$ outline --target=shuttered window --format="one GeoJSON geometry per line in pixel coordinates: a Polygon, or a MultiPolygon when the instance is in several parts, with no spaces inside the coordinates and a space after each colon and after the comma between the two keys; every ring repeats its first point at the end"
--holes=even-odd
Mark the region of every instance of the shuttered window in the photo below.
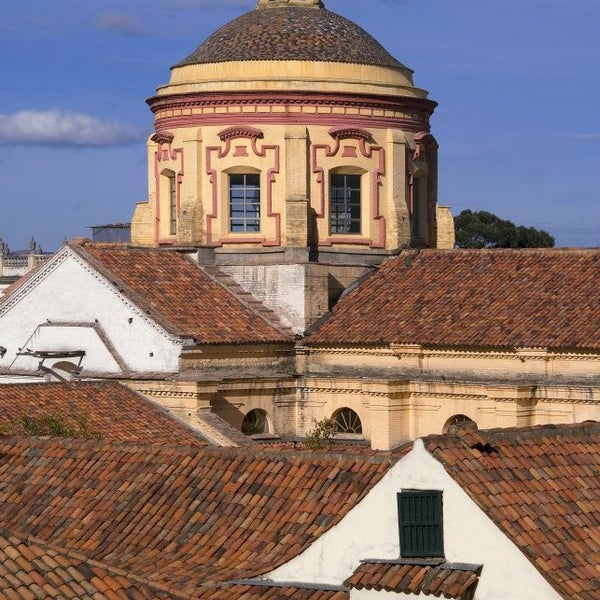
{"type": "Polygon", "coordinates": [[[442,491],[432,491],[410,490],[401,492],[397,496],[398,506],[401,555],[403,558],[418,557],[443,557],[444,553],[443,542],[442,491]]]}

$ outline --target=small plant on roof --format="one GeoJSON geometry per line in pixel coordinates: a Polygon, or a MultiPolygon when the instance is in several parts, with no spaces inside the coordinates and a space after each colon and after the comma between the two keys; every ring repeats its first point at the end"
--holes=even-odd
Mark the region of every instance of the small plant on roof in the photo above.
{"type": "Polygon", "coordinates": [[[309,433],[305,442],[306,447],[311,450],[316,450],[330,447],[333,443],[333,439],[336,433],[336,426],[334,421],[329,418],[324,418],[320,420],[313,418],[314,427],[309,433]]]}
{"type": "Polygon", "coordinates": [[[7,435],[11,435],[37,437],[58,437],[92,439],[97,439],[101,436],[89,428],[88,417],[76,412],[70,414],[66,415],[59,415],[55,413],[42,413],[36,416],[25,414],[20,417],[9,420],[0,427],[0,433],[7,435]]]}

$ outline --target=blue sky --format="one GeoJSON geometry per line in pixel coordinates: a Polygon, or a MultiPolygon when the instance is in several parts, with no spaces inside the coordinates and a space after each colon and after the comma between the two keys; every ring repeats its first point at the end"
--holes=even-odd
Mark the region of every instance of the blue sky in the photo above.
{"type": "MultiPolygon", "coordinates": [[[[600,2],[596,0],[325,0],[327,8],[350,18],[376,37],[394,56],[415,71],[415,83],[440,104],[432,119],[432,130],[440,145],[439,203],[452,206],[455,215],[465,208],[488,210],[518,223],[548,230],[561,246],[600,246],[600,2]]],[[[65,237],[90,235],[89,225],[130,220],[136,202],[147,198],[145,139],[152,129],[152,116],[144,100],[169,79],[169,67],[185,57],[219,26],[256,5],[253,0],[22,0],[0,5],[0,234],[13,250],[26,247],[33,234],[45,250],[55,249],[65,237]]]]}

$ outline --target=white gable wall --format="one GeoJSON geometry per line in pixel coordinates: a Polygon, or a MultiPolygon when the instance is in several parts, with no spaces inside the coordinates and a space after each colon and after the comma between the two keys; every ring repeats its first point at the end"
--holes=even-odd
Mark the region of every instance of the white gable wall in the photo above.
{"type": "MultiPolygon", "coordinates": [[[[325,534],[303,553],[264,577],[279,582],[300,582],[340,585],[349,577],[364,559],[397,559],[400,555],[397,509],[397,494],[404,489],[439,490],[443,493],[445,559],[450,562],[484,565],[474,600],[560,600],[559,596],[522,553],[475,504],[455,481],[447,474],[442,465],[425,450],[421,440],[417,440],[412,451],[397,463],[371,491],[340,523],[325,534]]],[[[351,597],[367,600],[374,596],[357,591],[351,597]]],[[[404,595],[394,595],[397,599],[404,595]]]]}
{"type": "MultiPolygon", "coordinates": [[[[82,362],[83,372],[120,375],[127,371],[170,373],[177,371],[181,345],[180,339],[170,335],[128,300],[110,283],[69,248],[65,247],[0,307],[0,344],[8,350],[0,362],[0,369],[36,370],[40,359],[17,356],[19,348],[50,351],[69,351],[84,350],[86,354],[82,362]]],[[[53,361],[45,361],[45,365],[50,366],[53,361]]],[[[68,360],[77,363],[77,358],[68,360]]]]}

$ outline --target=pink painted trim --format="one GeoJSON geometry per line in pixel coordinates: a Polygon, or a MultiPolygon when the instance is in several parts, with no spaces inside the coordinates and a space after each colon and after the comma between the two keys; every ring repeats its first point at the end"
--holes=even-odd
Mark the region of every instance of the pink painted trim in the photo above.
{"type": "MultiPolygon", "coordinates": [[[[368,245],[373,248],[385,248],[386,226],[385,216],[380,214],[379,188],[381,176],[385,174],[385,149],[380,146],[371,145],[367,150],[367,141],[362,133],[355,137],[358,139],[358,144],[361,155],[370,160],[376,152],[379,157],[378,165],[371,173],[371,188],[370,193],[371,219],[378,224],[378,235],[376,240],[364,237],[359,238],[331,236],[319,242],[319,245],[328,246],[334,244],[357,244],[368,245]]],[[[326,144],[316,144],[312,146],[311,151],[312,170],[316,177],[317,183],[320,187],[320,206],[316,213],[317,219],[326,219],[326,211],[325,172],[323,167],[319,165],[317,153],[322,150],[328,158],[334,157],[340,152],[341,140],[350,138],[335,137],[335,143],[333,147],[326,144]]],[[[346,133],[350,134],[351,129],[344,129],[346,133]]]]}
{"type": "Polygon", "coordinates": [[[175,136],[172,132],[168,131],[157,131],[150,139],[154,142],[160,144],[171,144],[175,136]]]}
{"type": "Polygon", "coordinates": [[[259,120],[261,124],[270,125],[278,125],[337,126],[351,125],[357,128],[367,127],[374,128],[392,128],[410,132],[420,131],[424,126],[430,126],[426,121],[417,121],[410,119],[386,117],[371,117],[362,115],[301,113],[257,113],[245,113],[190,115],[158,119],[154,122],[156,127],[167,127],[173,129],[187,127],[218,126],[224,126],[232,124],[255,123],[259,120]]]}
{"type": "Polygon", "coordinates": [[[157,118],[155,125],[157,129],[191,126],[214,125],[219,124],[237,126],[259,122],[271,124],[286,123],[319,124],[323,125],[358,128],[365,127],[397,127],[412,132],[429,131],[429,119],[438,103],[427,99],[386,96],[372,96],[356,94],[321,94],[308,92],[291,94],[283,92],[254,93],[216,93],[177,95],[151,98],[148,102],[154,114],[164,110],[176,110],[198,108],[265,106],[269,108],[269,112],[248,111],[157,118]],[[391,117],[348,114],[348,110],[362,109],[415,113],[410,117],[391,117]],[[291,112],[292,106],[319,107],[329,107],[329,113],[305,113],[291,112]],[[333,113],[334,108],[345,108],[344,114],[333,113]],[[285,106],[284,112],[274,112],[275,107],[285,106]]]}
{"type": "Polygon", "coordinates": [[[218,135],[220,139],[224,142],[231,139],[242,138],[247,138],[255,140],[263,137],[263,132],[257,128],[237,126],[239,127],[231,127],[225,130],[221,131],[218,135]]]}
{"type": "Polygon", "coordinates": [[[159,143],[159,147],[155,153],[154,166],[155,186],[156,208],[155,213],[154,238],[157,244],[161,244],[174,243],[174,236],[163,240],[160,236],[161,206],[160,181],[160,162],[167,160],[175,161],[179,155],[179,161],[180,167],[178,171],[174,171],[176,179],[176,210],[177,218],[179,217],[181,206],[181,186],[184,174],[184,152],[183,148],[171,148],[170,143],[167,148],[162,147],[166,144],[159,143]]]}
{"type": "Polygon", "coordinates": [[[378,95],[301,92],[295,93],[272,91],[268,92],[235,92],[221,93],[217,92],[203,93],[179,94],[167,96],[157,96],[147,101],[154,114],[160,110],[168,110],[180,108],[191,108],[201,106],[228,106],[257,104],[278,106],[285,105],[322,105],[381,109],[386,110],[399,110],[403,109],[424,110],[431,114],[437,106],[437,102],[424,98],[420,98],[378,95]]]}
{"type": "MultiPolygon", "coordinates": [[[[275,180],[275,175],[280,172],[280,145],[263,145],[258,149],[258,135],[247,135],[237,127],[237,134],[232,127],[222,139],[225,144],[224,148],[219,146],[206,147],[206,172],[209,177],[209,182],[212,187],[212,212],[206,216],[207,247],[218,247],[226,243],[259,243],[266,247],[281,246],[281,214],[273,211],[273,184],[275,180]],[[266,172],[267,190],[266,206],[267,218],[275,218],[275,237],[272,241],[264,237],[232,236],[222,236],[214,240],[212,222],[217,219],[219,214],[219,205],[217,171],[212,164],[212,154],[217,152],[217,158],[222,159],[230,153],[232,140],[240,137],[249,137],[251,141],[251,147],[256,157],[266,158],[268,151],[274,151],[274,165],[266,172]]],[[[253,132],[263,133],[254,128],[253,132]]],[[[225,132],[221,132],[220,137],[225,132]]]]}
{"type": "Polygon", "coordinates": [[[367,141],[372,140],[372,135],[369,131],[357,128],[341,128],[337,129],[332,129],[328,132],[330,136],[337,140],[354,139],[361,139],[367,141]]]}

